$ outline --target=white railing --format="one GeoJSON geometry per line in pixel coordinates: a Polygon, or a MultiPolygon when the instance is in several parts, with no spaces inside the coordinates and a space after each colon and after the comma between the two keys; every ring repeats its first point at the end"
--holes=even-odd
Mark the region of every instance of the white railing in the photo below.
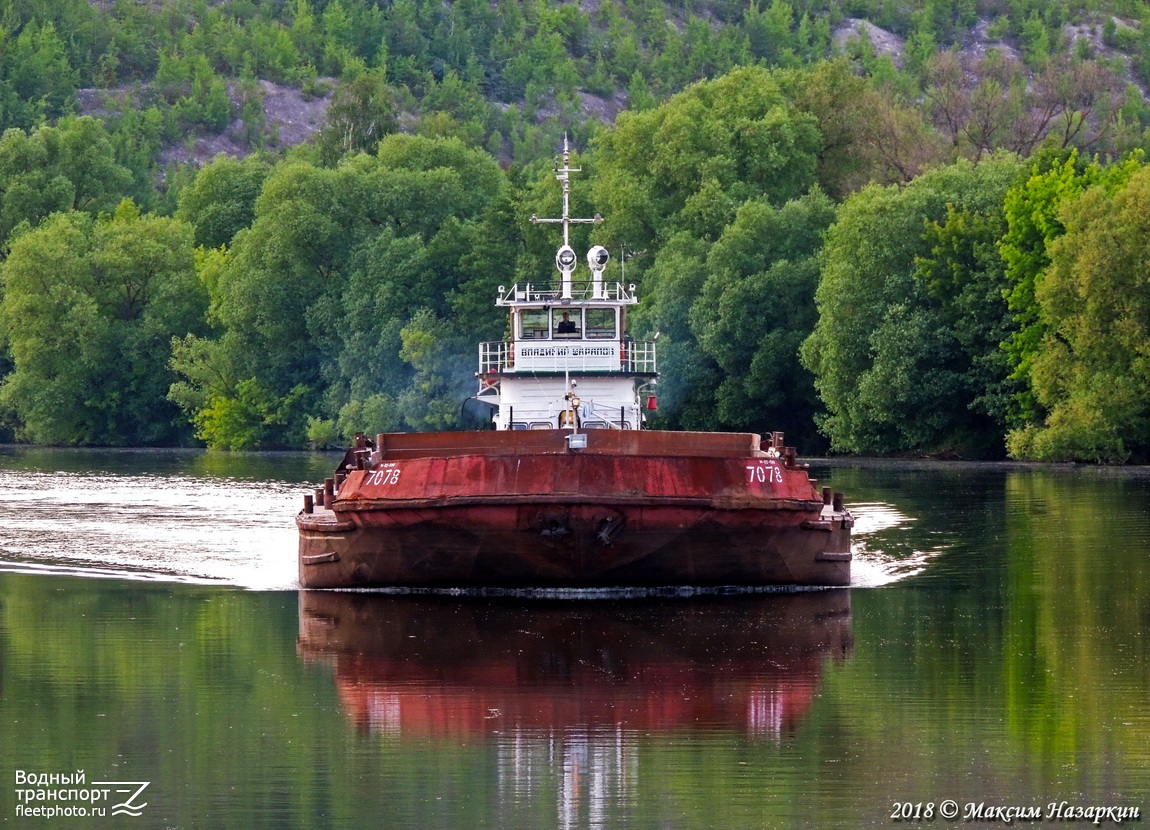
{"type": "Polygon", "coordinates": [[[569,341],[521,341],[517,343],[501,341],[479,343],[479,374],[484,374],[523,371],[615,371],[631,373],[656,373],[656,350],[654,341],[569,341]]]}
{"type": "MultiPolygon", "coordinates": [[[[637,303],[634,284],[626,285],[619,282],[603,282],[600,287],[599,297],[595,293],[595,283],[591,281],[573,281],[570,299],[581,301],[602,301],[629,304],[637,303]]],[[[558,303],[562,301],[562,292],[559,287],[549,284],[540,284],[527,283],[513,285],[509,290],[501,286],[496,304],[502,306],[523,303],[558,303]]]]}
{"type": "Polygon", "coordinates": [[[499,341],[481,342],[479,346],[479,375],[505,371],[508,364],[508,357],[510,353],[510,343],[499,341]]]}

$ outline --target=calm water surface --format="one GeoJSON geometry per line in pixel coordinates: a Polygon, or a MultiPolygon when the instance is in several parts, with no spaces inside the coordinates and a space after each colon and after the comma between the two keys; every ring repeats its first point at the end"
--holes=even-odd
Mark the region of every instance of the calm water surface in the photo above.
{"type": "MultiPolygon", "coordinates": [[[[198,452],[94,452],[0,448],[0,824],[16,827],[757,828],[892,826],[896,803],[933,804],[934,817],[911,824],[985,826],[1003,822],[963,822],[968,803],[1046,810],[1049,802],[1138,809],[1150,815],[1150,472],[915,464],[816,465],[819,480],[846,492],[857,517],[855,583],[849,590],[731,596],[556,598],[415,597],[295,591],[295,512],[305,490],[326,475],[332,458],[312,455],[220,455],[198,452]],[[139,816],[27,817],[19,776],[76,772],[91,782],[150,782],[134,803],[139,816]],[[947,798],[961,809],[957,822],[936,815],[947,798]]],[[[31,806],[76,806],[82,802],[44,800],[31,806]]]]}

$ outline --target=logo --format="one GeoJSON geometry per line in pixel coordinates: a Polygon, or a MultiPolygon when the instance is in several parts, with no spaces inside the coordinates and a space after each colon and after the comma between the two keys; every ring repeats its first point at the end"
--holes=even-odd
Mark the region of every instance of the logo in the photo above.
{"type": "Polygon", "coordinates": [[[111,816],[126,814],[136,817],[140,816],[142,808],[147,806],[147,802],[137,804],[132,802],[149,786],[150,782],[93,782],[93,786],[106,786],[112,788],[112,792],[119,796],[130,793],[125,800],[111,806],[111,816]]]}
{"type": "Polygon", "coordinates": [[[149,802],[142,801],[142,794],[151,782],[143,781],[87,781],[84,769],[66,773],[45,773],[16,770],[16,816],[21,817],[53,818],[58,817],[99,817],[124,815],[139,817],[149,802]]]}

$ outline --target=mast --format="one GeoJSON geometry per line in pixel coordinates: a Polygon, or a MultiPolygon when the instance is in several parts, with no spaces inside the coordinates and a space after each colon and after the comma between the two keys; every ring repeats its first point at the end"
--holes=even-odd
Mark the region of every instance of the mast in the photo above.
{"type": "Polygon", "coordinates": [[[533,223],[562,223],[563,235],[563,244],[556,253],[556,265],[562,276],[561,299],[572,299],[572,276],[578,259],[570,244],[570,224],[599,224],[604,220],[598,213],[592,219],[572,218],[569,211],[570,191],[570,173],[581,172],[581,168],[570,168],[570,152],[566,133],[561,158],[557,160],[555,169],[556,179],[561,183],[562,195],[562,218],[540,218],[534,213],[529,220],[533,223]]]}

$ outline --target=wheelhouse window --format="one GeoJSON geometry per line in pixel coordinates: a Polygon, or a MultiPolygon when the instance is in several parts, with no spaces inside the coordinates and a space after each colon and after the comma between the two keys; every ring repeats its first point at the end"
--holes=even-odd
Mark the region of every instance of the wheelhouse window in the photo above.
{"type": "Polygon", "coordinates": [[[616,309],[611,308],[607,309],[586,309],[586,336],[590,339],[616,339],[616,309]]]}
{"type": "Polygon", "coordinates": [[[519,338],[523,340],[535,340],[548,339],[548,311],[540,309],[526,309],[519,312],[519,319],[520,325],[519,338]]]}
{"type": "Polygon", "coordinates": [[[577,338],[582,336],[582,312],[577,309],[554,309],[552,313],[552,332],[554,338],[577,338]]]}

